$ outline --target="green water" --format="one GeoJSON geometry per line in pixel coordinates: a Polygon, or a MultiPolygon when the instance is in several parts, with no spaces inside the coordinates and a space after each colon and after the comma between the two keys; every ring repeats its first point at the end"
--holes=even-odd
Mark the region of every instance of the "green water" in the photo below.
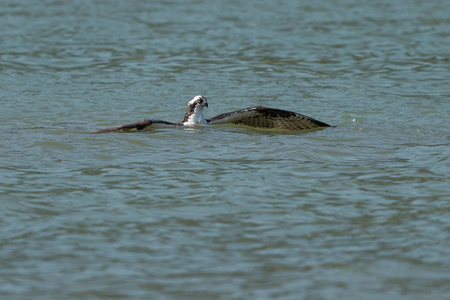
{"type": "Polygon", "coordinates": [[[443,299],[450,295],[450,173],[449,148],[450,49],[449,8],[445,1],[322,1],[315,3],[292,1],[208,1],[160,2],[136,1],[3,1],[0,5],[0,163],[0,297],[6,299],[443,299]],[[209,108],[203,110],[206,118],[245,107],[260,105],[296,111],[336,126],[313,132],[281,134],[228,126],[215,126],[191,129],[163,128],[137,133],[90,134],[92,130],[149,118],[177,122],[183,119],[187,102],[198,93],[208,97],[209,108]]]}

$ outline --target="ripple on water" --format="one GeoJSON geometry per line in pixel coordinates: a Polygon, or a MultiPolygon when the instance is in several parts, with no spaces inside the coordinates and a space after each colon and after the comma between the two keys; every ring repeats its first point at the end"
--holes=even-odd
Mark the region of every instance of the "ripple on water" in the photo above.
{"type": "Polygon", "coordinates": [[[445,298],[449,293],[449,211],[448,82],[448,6],[441,0],[411,4],[406,1],[367,3],[343,0],[338,3],[285,1],[282,5],[269,1],[229,3],[158,3],[133,0],[112,5],[108,2],[45,1],[30,5],[6,1],[0,13],[1,38],[0,70],[2,74],[0,93],[0,202],[2,234],[0,241],[0,293],[7,298],[85,298],[222,298],[333,299],[337,296],[379,300],[381,294],[394,299],[445,298]],[[308,115],[338,127],[310,132],[287,134],[227,126],[208,127],[198,129],[164,128],[128,134],[90,135],[94,129],[151,118],[179,122],[185,113],[186,102],[198,93],[207,96],[211,107],[204,111],[207,117],[253,105],[283,108],[308,115]]]}

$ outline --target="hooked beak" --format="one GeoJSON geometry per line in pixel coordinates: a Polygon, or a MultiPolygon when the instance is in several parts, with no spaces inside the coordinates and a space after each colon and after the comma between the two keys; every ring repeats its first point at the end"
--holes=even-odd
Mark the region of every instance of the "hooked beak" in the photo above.
{"type": "Polygon", "coordinates": [[[199,100],[200,105],[203,107],[208,107],[208,105],[207,98],[203,96],[201,96],[201,100],[199,100]]]}

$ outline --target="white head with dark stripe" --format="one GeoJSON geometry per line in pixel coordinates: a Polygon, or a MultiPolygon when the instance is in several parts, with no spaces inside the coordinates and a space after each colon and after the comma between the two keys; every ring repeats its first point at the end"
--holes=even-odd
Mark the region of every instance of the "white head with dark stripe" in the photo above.
{"type": "Polygon", "coordinates": [[[208,107],[207,98],[201,95],[198,95],[188,102],[188,107],[183,121],[183,125],[185,125],[206,124],[207,123],[202,114],[202,112],[204,107],[208,107]]]}

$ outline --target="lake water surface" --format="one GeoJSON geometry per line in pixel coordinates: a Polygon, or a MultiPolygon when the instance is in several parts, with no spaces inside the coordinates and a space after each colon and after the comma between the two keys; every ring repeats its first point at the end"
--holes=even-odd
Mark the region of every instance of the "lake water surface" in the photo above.
{"type": "Polygon", "coordinates": [[[450,58],[450,8],[446,0],[416,1],[267,1],[81,1],[8,1],[0,2],[0,282],[0,299],[448,299],[450,292],[450,58]],[[133,133],[89,134],[96,129],[150,118],[181,122],[188,101],[198,93],[208,97],[209,107],[204,110],[205,117],[250,106],[260,105],[296,111],[338,127],[303,133],[267,132],[229,126],[215,126],[189,129],[165,128],[133,133]]]}

